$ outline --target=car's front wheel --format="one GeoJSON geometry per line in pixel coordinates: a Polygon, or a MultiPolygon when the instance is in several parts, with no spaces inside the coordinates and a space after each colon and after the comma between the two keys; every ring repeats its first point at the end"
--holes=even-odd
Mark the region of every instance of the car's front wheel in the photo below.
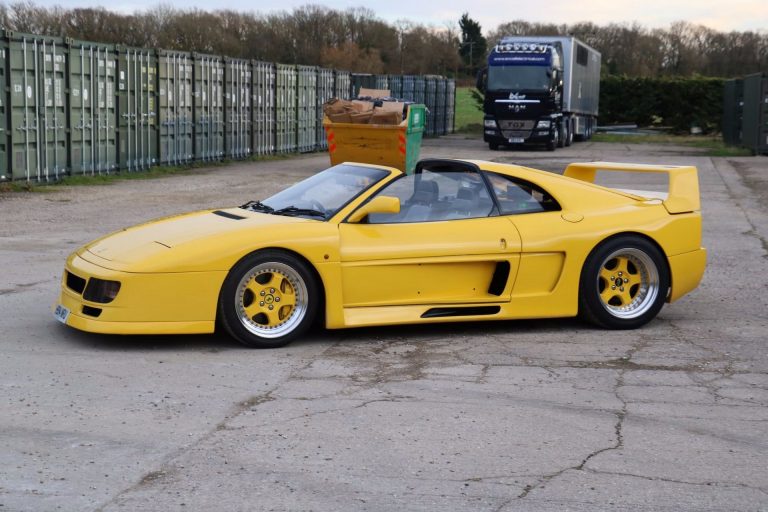
{"type": "Polygon", "coordinates": [[[299,336],[311,325],[318,309],[319,297],[318,285],[313,273],[306,263],[290,253],[271,250],[265,250],[248,255],[231,269],[222,287],[219,303],[219,315],[222,324],[233,337],[246,346],[257,348],[271,348],[283,346],[299,336]]]}
{"type": "Polygon", "coordinates": [[[668,266],[665,255],[651,242],[638,236],[621,236],[607,241],[598,246],[588,257],[582,270],[580,285],[579,308],[580,316],[591,323],[610,329],[632,329],[644,325],[657,315],[666,299],[670,281],[668,266]]]}

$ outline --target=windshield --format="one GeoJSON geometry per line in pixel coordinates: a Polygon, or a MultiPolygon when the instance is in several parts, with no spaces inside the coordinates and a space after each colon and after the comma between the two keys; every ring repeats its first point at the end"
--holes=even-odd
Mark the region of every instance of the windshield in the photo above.
{"type": "Polygon", "coordinates": [[[300,182],[262,201],[253,201],[241,207],[244,208],[274,214],[298,216],[327,220],[337,213],[340,209],[361,193],[385,177],[389,175],[389,171],[367,167],[341,164],[330,168],[300,182]]]}
{"type": "Polygon", "coordinates": [[[549,90],[551,80],[547,73],[549,69],[547,66],[501,66],[495,65],[489,67],[487,89],[490,90],[508,90],[512,91],[529,90],[538,90],[545,91],[549,90]]]}

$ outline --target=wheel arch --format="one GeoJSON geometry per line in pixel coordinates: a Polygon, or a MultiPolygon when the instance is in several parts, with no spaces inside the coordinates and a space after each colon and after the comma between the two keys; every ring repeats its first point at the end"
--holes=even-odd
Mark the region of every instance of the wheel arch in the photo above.
{"type": "MultiPolygon", "coordinates": [[[[664,257],[667,268],[666,268],[671,290],[672,284],[672,277],[669,256],[661,244],[660,244],[653,238],[645,233],[634,231],[622,231],[620,232],[614,233],[598,241],[586,255],[581,264],[580,274],[584,271],[584,267],[586,263],[590,258],[598,249],[602,245],[615,239],[627,236],[640,238],[648,242],[657,248],[664,257]]],[[[581,293],[581,278],[579,281],[579,293],[581,293]]]]}
{"type": "MultiPolygon", "coordinates": [[[[266,246],[254,250],[244,254],[230,266],[230,271],[244,260],[252,255],[267,251],[274,251],[288,254],[302,261],[312,273],[320,289],[320,297],[321,303],[319,309],[320,313],[318,319],[324,322],[326,314],[326,288],[324,280],[314,264],[308,258],[298,251],[284,247],[276,246],[266,246]]],[[[219,288],[219,295],[217,299],[217,305],[221,300],[221,296],[224,286],[224,281],[219,288]]],[[[221,312],[217,306],[216,311],[216,324],[219,325],[221,312]]]]}

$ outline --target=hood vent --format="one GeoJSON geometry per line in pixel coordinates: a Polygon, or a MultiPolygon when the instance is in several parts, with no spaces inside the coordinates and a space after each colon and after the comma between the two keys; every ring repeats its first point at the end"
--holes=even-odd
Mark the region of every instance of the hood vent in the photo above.
{"type": "Polygon", "coordinates": [[[242,220],[247,218],[242,216],[241,216],[223,211],[219,210],[218,210],[211,212],[216,215],[217,215],[234,220],[242,220]]]}

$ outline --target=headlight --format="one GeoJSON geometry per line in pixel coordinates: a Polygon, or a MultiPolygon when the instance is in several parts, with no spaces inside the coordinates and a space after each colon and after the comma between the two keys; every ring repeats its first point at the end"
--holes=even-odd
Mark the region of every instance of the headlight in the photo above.
{"type": "Polygon", "coordinates": [[[494,120],[490,120],[486,119],[485,121],[484,119],[484,127],[489,128],[494,128],[496,127],[496,123],[494,120]]]}
{"type": "Polygon", "coordinates": [[[550,128],[551,124],[551,121],[549,120],[539,120],[537,124],[536,128],[546,128],[546,129],[550,128]]]}
{"type": "Polygon", "coordinates": [[[114,281],[103,280],[95,278],[90,278],[83,294],[83,298],[90,301],[100,303],[108,303],[112,302],[119,292],[121,286],[120,282],[114,281]]]}

